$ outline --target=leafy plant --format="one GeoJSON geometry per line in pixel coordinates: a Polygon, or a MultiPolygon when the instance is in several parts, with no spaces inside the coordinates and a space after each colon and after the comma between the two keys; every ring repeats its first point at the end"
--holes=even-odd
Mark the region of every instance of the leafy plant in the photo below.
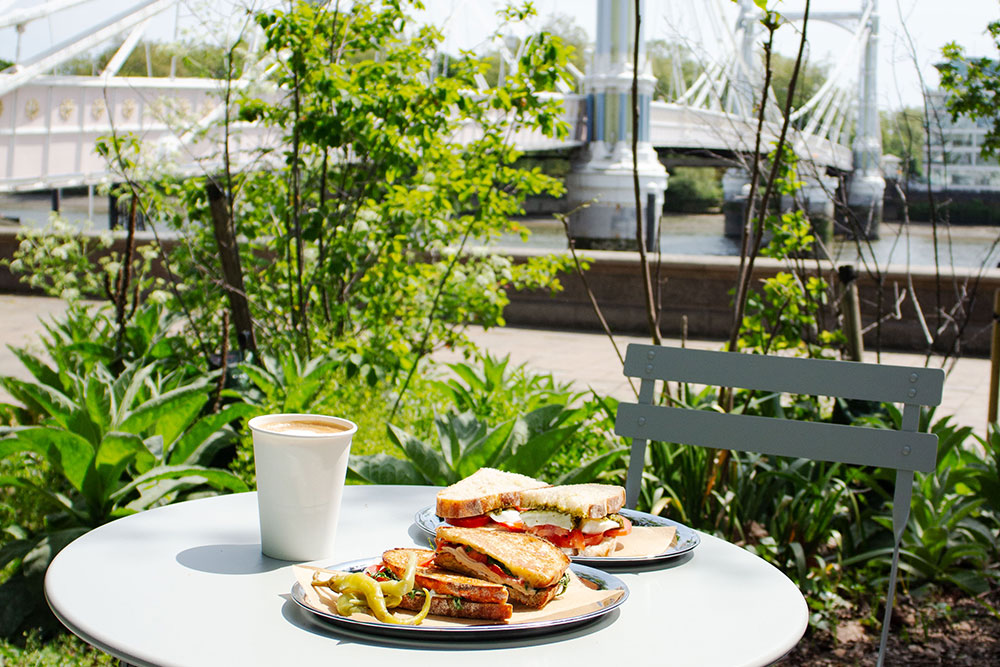
{"type": "Polygon", "coordinates": [[[969,462],[967,476],[964,481],[971,489],[974,496],[983,499],[983,514],[982,519],[992,526],[994,537],[992,541],[994,547],[993,558],[997,558],[1000,542],[1000,424],[991,424],[985,437],[974,436],[982,448],[984,457],[969,462]]]}
{"type": "Polygon", "coordinates": [[[157,360],[145,365],[133,361],[117,378],[102,363],[91,364],[84,375],[68,368],[53,369],[23,351],[21,355],[36,379],[29,381],[0,378],[4,388],[36,414],[35,425],[7,427],[0,430],[0,459],[20,457],[22,468],[0,478],[0,487],[15,489],[21,497],[28,496],[49,510],[41,529],[31,531],[15,524],[6,529],[12,538],[0,550],[0,569],[14,563],[14,574],[0,588],[0,598],[7,610],[0,631],[6,637],[37,612],[44,613],[44,602],[40,607],[42,577],[49,562],[69,541],[110,520],[153,507],[208,493],[248,490],[234,474],[209,466],[217,454],[236,439],[228,424],[253,413],[253,406],[234,402],[216,413],[202,413],[214,390],[213,374],[191,377],[182,370],[162,372],[157,360]],[[44,466],[51,478],[47,484],[40,484],[25,466],[44,466]]]}
{"type": "MultiPolygon", "coordinates": [[[[988,567],[996,551],[995,534],[983,520],[985,500],[973,492],[976,475],[984,469],[981,456],[964,446],[973,431],[970,427],[957,427],[946,417],[932,422],[933,412],[929,411],[922,416],[921,429],[937,434],[939,439],[938,463],[934,474],[916,474],[910,517],[900,550],[900,571],[907,575],[912,586],[951,585],[971,594],[981,593],[998,579],[998,573],[988,567]]],[[[870,521],[882,529],[875,531],[868,530],[863,539],[857,539],[856,551],[845,559],[845,565],[857,563],[877,563],[886,573],[892,548],[889,481],[895,476],[890,471],[873,470],[862,477],[872,498],[865,501],[870,508],[866,513],[870,521]]],[[[889,405],[888,414],[891,423],[900,418],[899,409],[889,405]]]]}
{"type": "Polygon", "coordinates": [[[388,428],[389,437],[407,458],[401,459],[385,454],[351,457],[350,473],[356,479],[373,483],[449,485],[484,467],[494,467],[531,476],[538,476],[546,464],[571,435],[582,426],[583,421],[574,417],[574,412],[561,405],[548,405],[536,409],[518,418],[490,427],[471,412],[450,412],[435,418],[436,441],[429,444],[391,424],[388,428]]]}
{"type": "Polygon", "coordinates": [[[262,412],[273,413],[302,413],[317,412],[317,406],[327,399],[335,388],[331,382],[331,375],[340,363],[339,358],[331,353],[304,360],[292,349],[278,356],[263,354],[259,364],[244,363],[239,366],[239,371],[246,376],[255,391],[249,392],[249,400],[260,407],[262,412]]]}
{"type": "Polygon", "coordinates": [[[509,355],[501,359],[487,353],[476,355],[475,363],[458,362],[446,365],[457,377],[442,381],[433,381],[432,385],[451,400],[458,411],[470,411],[482,418],[505,416],[512,410],[519,412],[531,411],[543,405],[556,403],[566,405],[571,403],[579,396],[571,391],[570,384],[558,384],[551,375],[531,373],[523,364],[511,370],[509,355]]]}

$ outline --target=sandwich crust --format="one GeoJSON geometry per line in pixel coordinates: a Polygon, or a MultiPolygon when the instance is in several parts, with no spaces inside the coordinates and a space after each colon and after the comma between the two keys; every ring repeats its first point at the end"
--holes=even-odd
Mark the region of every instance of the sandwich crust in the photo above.
{"type": "MultiPolygon", "coordinates": [[[[491,603],[475,602],[467,600],[457,600],[451,597],[441,597],[435,596],[431,601],[429,614],[440,616],[500,621],[505,621],[511,618],[513,611],[512,605],[508,603],[491,603]]],[[[399,604],[400,608],[415,611],[421,610],[424,602],[424,592],[416,592],[411,596],[405,596],[399,604]]]]}
{"type": "MultiPolygon", "coordinates": [[[[557,584],[569,565],[569,559],[562,551],[546,540],[524,533],[513,533],[501,531],[445,526],[440,526],[436,533],[438,540],[469,546],[474,550],[487,556],[502,564],[511,574],[522,579],[532,588],[546,588],[557,584]]],[[[434,561],[443,567],[449,567],[440,561],[440,549],[434,561]]]]}
{"type": "Polygon", "coordinates": [[[563,512],[577,517],[598,519],[617,512],[623,507],[625,500],[625,490],[619,486],[599,484],[578,484],[543,488],[527,489],[521,492],[520,497],[521,508],[549,509],[563,512]]]}
{"type": "Polygon", "coordinates": [[[436,513],[441,518],[461,518],[480,515],[497,509],[518,506],[522,490],[546,487],[547,484],[524,475],[506,472],[490,468],[482,468],[475,473],[443,489],[437,494],[436,513]]]}
{"type": "MultiPolygon", "coordinates": [[[[500,604],[506,603],[508,599],[508,589],[503,585],[463,575],[437,567],[422,567],[418,565],[414,577],[416,586],[427,589],[443,595],[448,595],[479,603],[500,604]]],[[[404,576],[410,554],[416,556],[418,564],[426,562],[436,556],[434,551],[423,549],[393,549],[383,553],[383,563],[398,577],[404,576]]],[[[435,603],[432,599],[432,614],[435,603]]],[[[421,602],[424,596],[420,595],[421,602]]]]}

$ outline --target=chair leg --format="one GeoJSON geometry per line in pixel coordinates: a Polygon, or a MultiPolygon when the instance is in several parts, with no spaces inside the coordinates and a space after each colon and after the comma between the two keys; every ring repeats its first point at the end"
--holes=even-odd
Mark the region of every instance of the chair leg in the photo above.
{"type": "Polygon", "coordinates": [[[894,544],[886,602],[878,653],[877,667],[882,667],[884,659],[891,622],[891,615],[895,594],[899,555],[902,537],[907,523],[912,495],[912,490],[914,475],[913,471],[897,470],[893,502],[893,522],[894,544]]]}
{"type": "Polygon", "coordinates": [[[638,498],[640,492],[645,459],[645,453],[647,445],[647,440],[633,438],[630,451],[630,460],[626,480],[626,507],[630,509],[635,509],[637,504],[638,498]]]}

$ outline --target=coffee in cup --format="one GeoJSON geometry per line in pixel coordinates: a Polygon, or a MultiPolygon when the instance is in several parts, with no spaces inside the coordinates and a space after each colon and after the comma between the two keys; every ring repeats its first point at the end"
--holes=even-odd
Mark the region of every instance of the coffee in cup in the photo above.
{"type": "Polygon", "coordinates": [[[255,417],[248,423],[253,436],[262,553],[267,556],[283,560],[304,561],[330,558],[333,554],[343,488],[345,482],[351,442],[357,426],[348,420],[330,416],[310,414],[276,414],[255,417]]]}

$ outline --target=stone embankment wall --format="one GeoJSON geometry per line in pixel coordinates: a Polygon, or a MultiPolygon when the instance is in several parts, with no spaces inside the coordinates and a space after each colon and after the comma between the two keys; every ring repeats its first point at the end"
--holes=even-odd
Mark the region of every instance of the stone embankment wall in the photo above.
{"type": "MultiPolygon", "coordinates": [[[[945,351],[958,343],[962,354],[988,357],[993,318],[993,293],[1000,288],[1000,269],[935,272],[934,267],[917,267],[910,270],[883,268],[880,306],[878,281],[858,266],[863,324],[868,326],[882,315],[883,325],[864,334],[866,349],[925,351],[928,346],[924,328],[932,332],[944,323],[944,333],[939,337],[937,351],[945,351]],[[940,311],[950,313],[964,294],[975,294],[967,311],[952,314],[962,331],[960,339],[956,336],[956,327],[934,314],[940,311]],[[923,325],[917,315],[917,302],[923,315],[923,325]]],[[[730,291],[735,287],[739,257],[664,255],[659,270],[658,294],[661,307],[661,332],[668,336],[681,336],[685,316],[688,337],[725,340],[731,324],[730,291]]],[[[586,277],[607,320],[615,333],[648,333],[638,253],[585,250],[591,267],[586,277]]],[[[554,295],[544,291],[513,292],[504,318],[510,325],[580,330],[600,330],[600,325],[579,276],[572,274],[561,276],[565,291],[554,295]]],[[[10,259],[17,246],[17,227],[0,228],[0,259],[10,259]]],[[[760,257],[755,263],[755,280],[763,279],[783,269],[782,263],[760,257]]],[[[23,292],[29,291],[4,267],[0,267],[0,291],[23,292]]],[[[809,263],[832,284],[837,285],[836,268],[828,263],[809,263]]],[[[518,250],[507,253],[521,261],[532,255],[550,252],[518,250]]],[[[835,310],[831,306],[826,327],[837,327],[835,310]]],[[[151,242],[150,233],[138,232],[138,243],[151,242]]],[[[657,273],[656,256],[651,255],[654,277],[657,273]]],[[[119,251],[124,244],[123,235],[116,239],[119,251]]]]}
{"type": "MultiPolygon", "coordinates": [[[[962,355],[989,356],[993,313],[993,293],[1000,288],[1000,269],[935,272],[934,267],[911,267],[909,274],[900,267],[882,267],[882,286],[859,265],[858,283],[864,327],[883,318],[880,332],[873,329],[864,335],[865,349],[926,351],[928,347],[924,326],[932,333],[948,319],[935,316],[939,309],[950,314],[963,294],[975,294],[970,307],[953,315],[962,332],[959,340],[955,326],[945,326],[935,349],[943,352],[959,344],[962,355]],[[923,315],[923,325],[917,315],[917,302],[923,315]]],[[[658,286],[662,335],[680,337],[686,316],[687,335],[694,339],[727,339],[732,319],[730,291],[735,288],[739,257],[663,255],[658,286]]],[[[580,254],[591,259],[587,280],[612,330],[617,333],[648,333],[638,253],[598,251],[585,251],[580,254]]],[[[600,330],[600,324],[580,279],[575,274],[560,277],[565,288],[562,293],[522,292],[511,294],[511,304],[504,313],[509,325],[600,330]]],[[[755,262],[754,279],[759,281],[784,269],[783,263],[760,257],[755,262]]],[[[835,265],[807,263],[833,286],[838,284],[835,265]]],[[[832,304],[825,324],[829,329],[839,326],[832,304]]],[[[656,274],[656,255],[651,255],[652,272],[656,274]]],[[[521,250],[513,256],[523,258],[529,254],[521,250]]]]}

